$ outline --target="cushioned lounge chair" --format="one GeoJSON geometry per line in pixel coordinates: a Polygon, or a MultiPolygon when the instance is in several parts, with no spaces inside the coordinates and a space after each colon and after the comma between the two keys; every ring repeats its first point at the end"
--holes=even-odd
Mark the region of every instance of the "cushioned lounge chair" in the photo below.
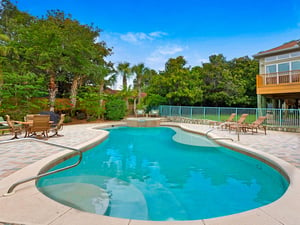
{"type": "Polygon", "coordinates": [[[154,116],[152,117],[156,116],[155,117],[159,116],[159,110],[151,109],[149,113],[149,116],[154,116]]]}
{"type": "Polygon", "coordinates": [[[137,109],[135,113],[136,117],[141,116],[145,116],[145,111],[142,109],[137,109]]]}

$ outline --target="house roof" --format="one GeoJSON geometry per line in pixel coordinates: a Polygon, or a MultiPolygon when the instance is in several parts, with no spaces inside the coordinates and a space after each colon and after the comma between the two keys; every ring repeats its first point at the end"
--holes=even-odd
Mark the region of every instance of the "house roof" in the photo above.
{"type": "Polygon", "coordinates": [[[299,48],[300,50],[300,40],[294,40],[283,44],[279,46],[268,50],[262,51],[253,56],[255,57],[260,57],[268,55],[275,54],[278,52],[286,51],[299,48]]]}

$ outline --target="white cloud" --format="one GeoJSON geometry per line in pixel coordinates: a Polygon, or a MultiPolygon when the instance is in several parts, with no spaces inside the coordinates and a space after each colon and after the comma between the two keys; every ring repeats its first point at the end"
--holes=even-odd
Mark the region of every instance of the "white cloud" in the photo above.
{"type": "Polygon", "coordinates": [[[133,44],[138,44],[140,41],[149,40],[151,41],[157,38],[161,38],[162,36],[166,36],[167,34],[167,33],[159,31],[155,31],[157,32],[152,32],[147,34],[147,33],[142,32],[138,32],[134,33],[135,32],[129,32],[125,34],[121,34],[120,37],[122,40],[133,44]]]}
{"type": "Polygon", "coordinates": [[[156,53],[163,55],[173,55],[179,52],[181,52],[185,49],[183,47],[175,45],[166,45],[168,46],[159,47],[156,51],[155,53],[158,54],[156,53]]]}
{"type": "Polygon", "coordinates": [[[149,36],[154,37],[158,37],[158,38],[168,35],[167,33],[159,31],[155,31],[157,32],[153,32],[149,33],[149,36]]]}

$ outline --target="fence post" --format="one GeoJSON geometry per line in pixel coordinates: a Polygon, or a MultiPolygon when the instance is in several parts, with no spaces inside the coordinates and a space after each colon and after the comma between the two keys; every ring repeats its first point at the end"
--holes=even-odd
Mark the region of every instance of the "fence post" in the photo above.
{"type": "Polygon", "coordinates": [[[283,110],[281,108],[280,110],[279,113],[280,111],[279,117],[280,127],[282,127],[282,118],[283,110]]]}

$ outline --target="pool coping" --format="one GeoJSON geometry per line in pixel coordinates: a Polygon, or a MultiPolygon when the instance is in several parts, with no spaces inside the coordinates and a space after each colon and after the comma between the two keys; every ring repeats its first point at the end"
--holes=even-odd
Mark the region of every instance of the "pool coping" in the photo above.
{"type": "MultiPolygon", "coordinates": [[[[299,224],[300,218],[300,214],[298,210],[300,207],[300,170],[288,163],[272,155],[226,140],[214,140],[220,144],[233,149],[244,152],[253,156],[258,157],[273,165],[289,178],[290,184],[285,194],[280,198],[272,203],[259,208],[232,215],[208,219],[189,221],[145,221],[117,218],[99,215],[94,214],[77,210],[54,201],[50,199],[38,191],[34,181],[18,186],[15,192],[12,196],[3,197],[10,185],[19,180],[38,174],[45,166],[58,159],[66,157],[66,155],[71,154],[70,150],[63,151],[43,159],[24,168],[1,180],[0,181],[0,221],[21,224],[43,224],[47,225],[70,224],[89,224],[130,225],[191,225],[251,225],[255,224],[264,225],[294,225],[299,224]]],[[[96,144],[101,142],[106,138],[107,134],[103,131],[102,134],[86,143],[77,146],[78,149],[82,148],[87,149],[96,144]]],[[[187,131],[204,135],[204,133],[194,130],[183,124],[162,123],[162,125],[171,126],[175,126],[187,131]]],[[[88,129],[108,127],[106,123],[105,125],[93,125],[85,129],[88,129]]],[[[207,135],[211,138],[220,138],[211,133],[207,135]]]]}

